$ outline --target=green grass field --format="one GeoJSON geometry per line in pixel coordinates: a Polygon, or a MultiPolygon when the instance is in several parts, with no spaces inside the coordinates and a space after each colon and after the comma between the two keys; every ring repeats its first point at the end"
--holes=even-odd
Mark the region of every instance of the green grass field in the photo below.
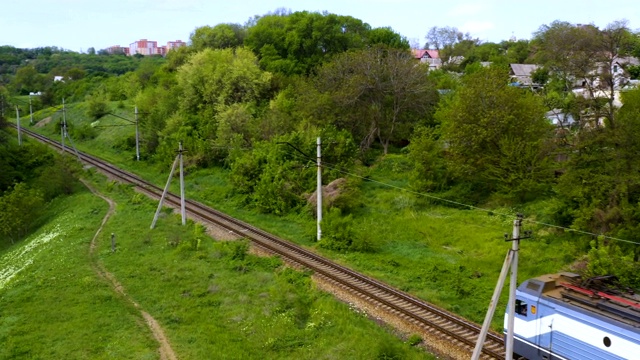
{"type": "MultiPolygon", "coordinates": [[[[511,245],[504,241],[504,233],[511,233],[516,210],[524,211],[529,219],[537,219],[544,211],[545,203],[530,204],[526,209],[495,209],[491,212],[476,210],[460,210],[424,196],[400,190],[408,185],[405,175],[411,166],[403,156],[391,154],[377,162],[375,166],[366,170],[369,177],[394,187],[363,181],[361,188],[363,206],[355,213],[352,226],[377,249],[372,253],[341,253],[315,248],[320,252],[338,261],[478,322],[482,321],[505,256],[511,245]]],[[[230,196],[226,171],[219,169],[205,169],[187,173],[185,178],[187,196],[205,203],[280,236],[309,247],[315,247],[315,222],[310,212],[282,217],[260,214],[238,206],[236,199],[230,196]]],[[[525,222],[524,229],[534,230],[534,238],[521,242],[519,280],[565,269],[581,255],[585,243],[568,234],[525,222]]],[[[163,186],[170,168],[134,161],[134,149],[124,149],[118,145],[133,134],[133,127],[111,127],[102,129],[94,141],[76,141],[79,149],[100,156],[163,186]]],[[[82,105],[69,106],[67,121],[78,127],[89,121],[84,118],[82,105]]],[[[507,293],[505,289],[493,322],[494,329],[500,330],[507,293]]],[[[36,130],[51,135],[57,134],[54,121],[45,127],[36,130]]],[[[171,191],[178,192],[178,183],[174,180],[171,191]]],[[[37,114],[41,119],[48,114],[37,114]]],[[[125,117],[132,117],[122,110],[125,117]]]]}
{"type": "Polygon", "coordinates": [[[94,255],[90,257],[89,244],[109,206],[86,189],[67,198],[55,200],[46,210],[48,223],[24,241],[0,252],[0,359],[159,359],[158,345],[137,309],[96,272],[96,264],[101,264],[122,284],[127,295],[159,321],[178,357],[185,359],[243,359],[262,358],[285,359],[361,359],[384,358],[431,359],[430,355],[405,343],[389,328],[381,327],[361,313],[314,288],[309,274],[289,269],[277,258],[259,257],[247,253],[247,241],[216,241],[202,234],[202,228],[190,222],[186,227],[181,226],[179,217],[164,211],[153,232],[149,227],[155,204],[129,187],[108,182],[98,175],[93,175],[94,186],[117,203],[116,210],[99,237],[94,255]],[[110,242],[112,232],[117,242],[117,250],[111,253],[110,242]]]}

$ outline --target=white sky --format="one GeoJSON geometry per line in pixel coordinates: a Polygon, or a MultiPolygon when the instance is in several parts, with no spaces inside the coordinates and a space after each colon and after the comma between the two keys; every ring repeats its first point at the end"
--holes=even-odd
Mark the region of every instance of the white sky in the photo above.
{"type": "Polygon", "coordinates": [[[586,24],[590,23],[603,27],[616,20],[627,19],[632,30],[640,29],[640,3],[636,0],[605,1],[601,0],[539,0],[535,1],[507,0],[328,0],[321,1],[301,0],[75,0],[0,0],[0,44],[24,48],[55,46],[75,51],[86,51],[90,46],[98,50],[113,45],[127,46],[134,41],[144,38],[163,44],[170,40],[188,41],[190,33],[197,27],[222,23],[244,23],[255,15],[263,15],[281,7],[295,11],[322,11],[355,17],[375,27],[389,26],[412,42],[424,45],[426,32],[433,26],[453,26],[485,41],[497,42],[508,39],[513,35],[517,38],[527,38],[542,25],[557,20],[586,24]]]}

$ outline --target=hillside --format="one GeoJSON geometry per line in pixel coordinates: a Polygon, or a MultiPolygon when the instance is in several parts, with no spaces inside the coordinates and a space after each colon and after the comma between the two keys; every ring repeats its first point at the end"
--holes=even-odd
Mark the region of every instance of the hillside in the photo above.
{"type": "MultiPolygon", "coordinates": [[[[371,251],[346,251],[325,249],[315,242],[315,221],[311,213],[306,211],[282,217],[256,212],[243,206],[240,197],[231,195],[228,170],[190,168],[185,177],[187,196],[299,244],[312,247],[322,254],[390,284],[480,323],[483,318],[503,261],[511,243],[505,243],[503,234],[511,231],[515,212],[507,208],[494,208],[492,212],[477,210],[463,210],[445,206],[441,202],[401,189],[407,187],[406,173],[412,166],[404,156],[389,154],[376,163],[368,176],[376,182],[361,182],[357,215],[350,217],[349,223],[336,224],[363,236],[363,240],[372,247],[371,251]]],[[[568,268],[580,254],[579,244],[571,242],[571,235],[533,224],[525,224],[526,229],[535,230],[536,238],[522,243],[520,277],[524,279],[568,268]]],[[[96,154],[148,179],[153,179],[158,186],[164,186],[170,168],[136,161],[131,149],[125,150],[113,145],[133,131],[130,127],[106,127],[92,140],[74,141],[80,150],[96,154]]],[[[82,114],[83,105],[71,105],[67,117],[71,128],[77,128],[87,121],[82,114]]],[[[33,126],[34,130],[47,134],[55,139],[55,121],[43,126],[33,126]]],[[[499,311],[494,318],[494,329],[500,329],[502,316],[499,311]]],[[[532,211],[543,209],[547,204],[543,202],[533,205],[532,211]]],[[[170,189],[179,194],[178,182],[173,181],[170,189]]],[[[502,310],[506,303],[506,291],[499,305],[502,310]]],[[[152,217],[154,209],[146,209],[147,216],[152,217]]],[[[323,230],[328,236],[330,232],[330,224],[323,230]]],[[[100,121],[105,123],[112,120],[105,118],[100,121]]],[[[188,152],[185,157],[188,164],[188,152]]]]}
{"type": "Polygon", "coordinates": [[[127,358],[134,359],[159,358],[158,344],[140,312],[146,312],[158,320],[177,358],[202,359],[215,355],[231,358],[373,358],[381,356],[398,356],[404,358],[429,358],[425,353],[401,342],[391,331],[372,322],[364,315],[335,300],[329,295],[314,289],[307,274],[285,268],[276,258],[262,258],[248,254],[245,242],[217,242],[202,234],[202,228],[189,222],[187,230],[180,226],[178,217],[164,213],[155,232],[148,231],[149,216],[156,205],[127,188],[93,174],[90,182],[116,203],[115,210],[96,239],[95,251],[90,251],[91,241],[108,209],[105,201],[86,190],[65,198],[59,198],[49,205],[46,212],[47,223],[18,245],[4,250],[1,254],[0,296],[3,305],[0,310],[0,358],[127,358]],[[111,273],[122,287],[117,292],[112,281],[100,275],[103,270],[111,273]],[[117,245],[115,254],[110,249],[110,233],[115,233],[117,245]],[[349,341],[344,341],[344,334],[349,334],[349,341]]]}

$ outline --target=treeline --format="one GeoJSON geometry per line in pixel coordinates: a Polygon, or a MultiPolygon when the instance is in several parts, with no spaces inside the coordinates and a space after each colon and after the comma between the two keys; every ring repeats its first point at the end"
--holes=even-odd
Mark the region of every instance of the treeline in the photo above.
{"type": "Polygon", "coordinates": [[[34,142],[25,142],[20,146],[13,135],[7,131],[5,119],[0,115],[0,210],[0,249],[21,239],[41,223],[40,216],[46,204],[57,196],[72,193],[77,185],[76,175],[79,166],[67,158],[62,158],[47,146],[34,142]]]}
{"type": "MultiPolygon", "coordinates": [[[[190,46],[170,51],[165,59],[137,59],[136,69],[121,75],[115,71],[90,81],[88,77],[52,84],[41,99],[55,103],[64,97],[108,107],[111,101],[134,103],[144,115],[140,120],[143,153],[147,160],[169,164],[180,140],[189,151],[189,167],[228,167],[234,194],[242,197],[245,204],[263,212],[282,214],[301,210],[308,206],[305,195],[315,190],[315,168],[306,165],[314,160],[316,136],[323,138],[324,182],[346,177],[342,191],[326,221],[341,230],[328,234],[320,245],[339,250],[368,251],[366,242],[351,232],[345,219],[359,206],[358,178],[343,175],[350,172],[364,177],[379,156],[392,152],[406,153],[414,165],[414,172],[406,174],[414,191],[433,192],[462,203],[517,206],[536,201],[547,202],[544,218],[560,225],[631,241],[613,243],[606,238],[593,244],[593,259],[604,251],[612,262],[590,261],[586,273],[612,273],[636,285],[640,284],[638,273],[640,209],[640,160],[637,145],[640,134],[640,94],[637,89],[619,93],[626,83],[613,70],[618,58],[638,54],[640,41],[624,22],[615,22],[603,29],[558,21],[541,27],[532,40],[506,41],[499,44],[483,43],[452,28],[432,28],[427,34],[428,45],[440,50],[444,68],[435,71],[413,58],[406,39],[389,28],[374,28],[355,18],[326,13],[280,12],[257,17],[246,24],[221,24],[194,29],[190,46]],[[508,63],[534,62],[542,66],[533,74],[538,90],[510,85],[508,63]],[[572,121],[554,126],[545,115],[550,109],[572,121]],[[585,90],[580,94],[572,90],[578,85],[585,90]]],[[[11,93],[20,92],[18,71],[33,64],[22,65],[6,86],[11,93]]],[[[87,58],[103,55],[78,55],[78,67],[87,58]]],[[[631,63],[625,75],[634,73],[631,63]]],[[[585,236],[585,250],[590,247],[585,236]]]]}

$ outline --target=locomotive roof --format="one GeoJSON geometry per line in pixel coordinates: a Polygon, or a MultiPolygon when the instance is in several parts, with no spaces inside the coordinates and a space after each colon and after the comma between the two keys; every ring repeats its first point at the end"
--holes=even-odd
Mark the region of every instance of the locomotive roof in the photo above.
{"type": "Polygon", "coordinates": [[[556,303],[569,304],[625,323],[640,329],[640,296],[629,292],[610,291],[581,284],[581,279],[579,275],[571,273],[560,273],[540,276],[526,281],[519,286],[520,291],[539,297],[555,300],[556,303]]]}

